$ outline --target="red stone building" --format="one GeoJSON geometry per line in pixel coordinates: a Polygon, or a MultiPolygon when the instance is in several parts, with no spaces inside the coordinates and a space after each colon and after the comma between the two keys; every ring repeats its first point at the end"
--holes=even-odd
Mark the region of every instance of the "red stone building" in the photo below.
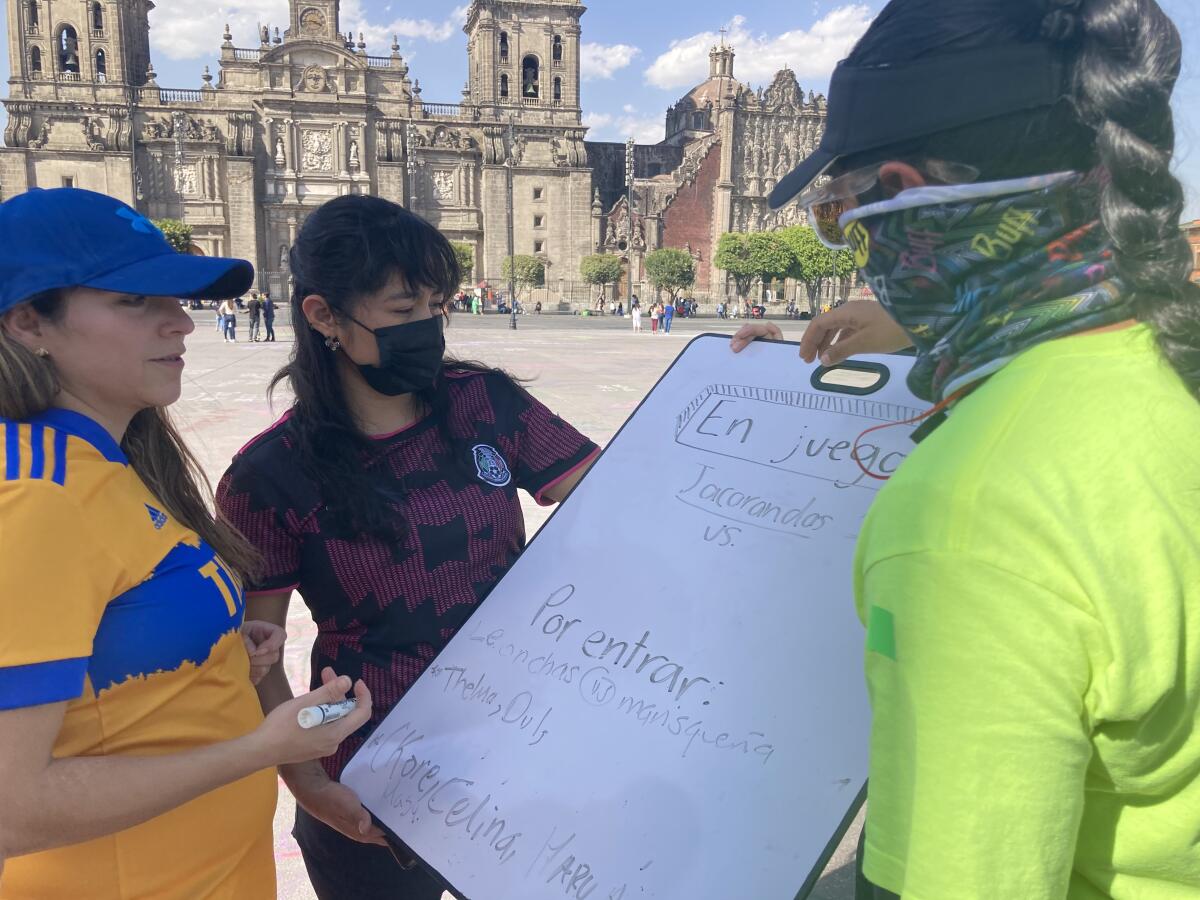
{"type": "Polygon", "coordinates": [[[1193,282],[1200,283],[1200,218],[1183,226],[1193,252],[1193,273],[1192,278],[1193,282]]]}
{"type": "Polygon", "coordinates": [[[734,50],[726,45],[711,48],[709,77],[667,110],[665,140],[656,145],[635,147],[634,214],[630,230],[623,164],[625,145],[588,142],[586,146],[594,174],[593,237],[596,252],[620,253],[634,269],[634,290],[649,295],[644,279],[643,261],[646,251],[667,247],[688,251],[696,261],[697,276],[694,295],[712,301],[727,298],[730,288],[725,274],[711,263],[720,236],[726,232],[767,231],[803,222],[803,213],[793,203],[776,212],[767,208],[767,198],[776,183],[814,150],[824,130],[827,99],[810,91],[806,96],[790,68],[779,71],[769,86],[755,90],[734,78],[734,50]]]}

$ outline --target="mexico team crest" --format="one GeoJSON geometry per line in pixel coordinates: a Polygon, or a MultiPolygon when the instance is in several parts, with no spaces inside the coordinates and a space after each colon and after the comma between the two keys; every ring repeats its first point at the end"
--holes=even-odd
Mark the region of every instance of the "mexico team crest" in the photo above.
{"type": "Polygon", "coordinates": [[[499,487],[507,485],[511,480],[511,473],[503,456],[494,448],[485,444],[478,444],[473,449],[473,455],[478,477],[486,483],[499,487]]]}

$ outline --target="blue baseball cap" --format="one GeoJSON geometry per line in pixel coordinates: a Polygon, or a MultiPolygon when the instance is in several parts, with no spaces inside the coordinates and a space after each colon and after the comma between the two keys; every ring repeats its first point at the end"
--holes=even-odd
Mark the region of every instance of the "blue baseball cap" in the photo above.
{"type": "Polygon", "coordinates": [[[76,188],[34,189],[0,203],[0,314],[45,290],[80,286],[122,293],[183,298],[223,299],[241,295],[253,282],[253,264],[241,259],[195,256],[177,253],[157,227],[130,206],[107,195],[76,188]]]}

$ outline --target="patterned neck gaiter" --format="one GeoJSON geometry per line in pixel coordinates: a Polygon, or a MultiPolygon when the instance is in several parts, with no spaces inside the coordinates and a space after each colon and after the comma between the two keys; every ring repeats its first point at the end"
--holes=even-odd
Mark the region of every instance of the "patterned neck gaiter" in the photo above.
{"type": "Polygon", "coordinates": [[[1097,217],[1102,181],[1097,175],[1063,174],[963,186],[941,186],[910,189],[890,200],[851,210],[841,219],[863,277],[885,307],[910,336],[919,354],[908,379],[909,388],[921,398],[934,403],[995,372],[1019,353],[1039,343],[1126,320],[1133,315],[1129,297],[1116,277],[1111,240],[1097,217]]]}

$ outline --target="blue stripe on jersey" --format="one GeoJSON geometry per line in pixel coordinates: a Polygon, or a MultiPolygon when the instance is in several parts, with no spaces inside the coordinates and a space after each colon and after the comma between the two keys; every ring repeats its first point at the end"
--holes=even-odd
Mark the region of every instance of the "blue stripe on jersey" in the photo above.
{"type": "Polygon", "coordinates": [[[20,468],[19,423],[9,420],[5,425],[6,471],[6,480],[14,480],[19,478],[20,468]]]}
{"type": "Polygon", "coordinates": [[[30,479],[42,479],[44,475],[45,464],[44,441],[44,426],[35,422],[31,427],[31,462],[30,479]]]}
{"type": "Polygon", "coordinates": [[[66,432],[61,430],[55,430],[53,449],[54,459],[54,465],[52,475],[52,481],[60,486],[65,484],[67,460],[67,442],[68,436],[66,432]]]}
{"type": "Polygon", "coordinates": [[[81,413],[61,408],[51,408],[31,418],[31,421],[38,422],[79,437],[89,443],[104,456],[107,461],[128,465],[128,460],[117,441],[98,423],[81,413]]]}
{"type": "Polygon", "coordinates": [[[82,695],[88,659],[84,657],[27,664],[0,668],[0,710],[21,708],[56,702],[72,700],[82,695]]]}

